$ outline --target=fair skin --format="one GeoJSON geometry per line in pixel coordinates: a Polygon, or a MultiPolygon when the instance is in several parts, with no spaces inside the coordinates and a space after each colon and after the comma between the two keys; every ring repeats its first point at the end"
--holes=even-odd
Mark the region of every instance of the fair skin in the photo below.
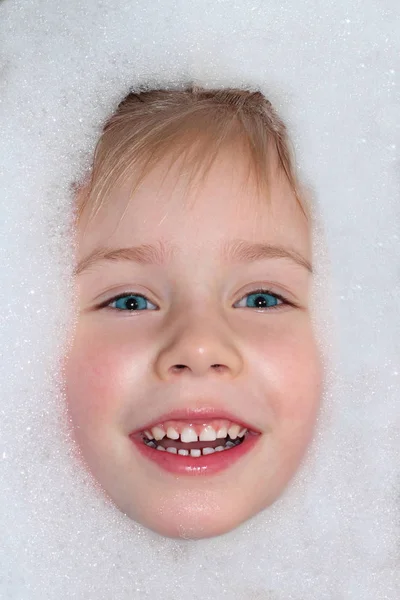
{"type": "Polygon", "coordinates": [[[274,164],[270,179],[270,199],[261,201],[252,179],[244,185],[247,166],[238,149],[221,151],[205,180],[187,189],[178,163],[168,171],[166,160],[160,162],[130,199],[126,186],[114,186],[106,205],[91,222],[83,215],[78,227],[78,262],[100,247],[115,249],[149,244],[174,246],[163,264],[145,264],[124,258],[94,262],[77,275],[78,319],[72,346],[65,365],[67,399],[77,441],[89,469],[118,508],[133,519],[166,537],[203,538],[228,532],[277,500],[297,469],[312,436],[321,393],[321,363],[312,329],[309,310],[311,274],[306,264],[311,262],[310,229],[282,172],[274,164]],[[258,440],[251,450],[223,471],[199,477],[168,472],[139,452],[129,435],[171,411],[181,409],[224,410],[252,427],[258,440]],[[292,256],[271,254],[248,261],[230,260],[222,256],[222,248],[234,240],[265,244],[288,251],[292,256]],[[140,296],[142,310],[118,309],[113,297],[126,292],[140,296]],[[266,288],[270,295],[261,297],[277,308],[247,306],[253,291],[266,288]]]}

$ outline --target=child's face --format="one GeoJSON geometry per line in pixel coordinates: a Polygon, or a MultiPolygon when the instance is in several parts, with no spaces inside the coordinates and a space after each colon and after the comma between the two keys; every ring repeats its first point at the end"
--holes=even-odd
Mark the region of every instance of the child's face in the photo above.
{"type": "Polygon", "coordinates": [[[80,261],[102,248],[115,252],[113,258],[92,261],[76,276],[79,294],[79,317],[71,353],[66,360],[67,396],[77,441],[90,470],[121,511],[162,535],[198,538],[225,533],[274,502],[297,469],[312,435],[321,389],[321,365],[310,321],[309,298],[311,275],[306,265],[311,261],[309,228],[283,175],[275,169],[271,176],[270,198],[260,207],[255,184],[245,181],[247,166],[237,150],[235,155],[221,153],[204,182],[195,190],[177,181],[178,166],[166,173],[166,163],[160,163],[128,201],[127,187],[114,187],[106,207],[89,224],[82,219],[78,232],[80,261]],[[253,244],[260,245],[235,260],[227,251],[253,244]],[[228,429],[235,443],[243,437],[243,428],[248,430],[241,445],[229,445],[228,429]],[[116,251],[141,246],[139,250],[116,251]],[[159,256],[162,243],[165,253],[159,256]]]}

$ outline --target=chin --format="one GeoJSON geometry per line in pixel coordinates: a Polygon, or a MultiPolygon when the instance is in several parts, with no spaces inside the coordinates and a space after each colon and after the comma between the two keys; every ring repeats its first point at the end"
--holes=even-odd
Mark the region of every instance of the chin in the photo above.
{"type": "Polygon", "coordinates": [[[158,534],[169,538],[194,540],[215,537],[230,532],[252,516],[252,514],[246,514],[242,511],[241,507],[226,503],[226,497],[220,502],[210,493],[204,493],[200,496],[186,491],[175,498],[173,502],[164,502],[157,506],[153,505],[151,514],[149,514],[149,505],[144,513],[135,517],[140,523],[158,534]]]}
{"type": "Polygon", "coordinates": [[[167,521],[163,519],[153,519],[146,525],[151,529],[158,534],[165,537],[176,539],[198,540],[220,536],[236,528],[241,523],[234,520],[230,520],[222,519],[220,514],[208,515],[203,514],[201,518],[195,517],[188,515],[181,518],[167,521]]]}

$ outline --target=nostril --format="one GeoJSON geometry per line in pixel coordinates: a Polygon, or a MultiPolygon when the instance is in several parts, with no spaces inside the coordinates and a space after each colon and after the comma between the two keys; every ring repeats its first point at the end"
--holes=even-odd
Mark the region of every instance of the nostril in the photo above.
{"type": "Polygon", "coordinates": [[[225,365],[221,364],[216,364],[212,365],[213,370],[214,369],[218,372],[225,371],[223,370],[227,367],[225,365]]]}
{"type": "MultiPolygon", "coordinates": [[[[188,368],[188,366],[183,364],[177,364],[172,366],[172,371],[176,371],[175,372],[188,368]]],[[[218,371],[224,368],[224,365],[220,364],[215,364],[211,365],[211,368],[218,370],[218,371]]]]}

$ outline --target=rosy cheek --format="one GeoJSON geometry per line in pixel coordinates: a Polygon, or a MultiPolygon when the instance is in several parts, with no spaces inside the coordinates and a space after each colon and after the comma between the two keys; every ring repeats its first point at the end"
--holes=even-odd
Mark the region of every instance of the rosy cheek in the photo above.
{"type": "Polygon", "coordinates": [[[276,349],[274,364],[276,369],[276,383],[278,388],[277,401],[275,408],[278,418],[289,422],[294,426],[312,422],[319,404],[321,392],[321,365],[314,339],[309,331],[301,331],[296,335],[290,335],[282,339],[280,345],[276,349]]]}
{"type": "Polygon", "coordinates": [[[124,370],[125,360],[121,349],[98,345],[94,342],[90,344],[76,344],[68,361],[66,374],[67,399],[72,415],[81,420],[100,419],[105,416],[124,395],[122,374],[124,370]]]}

